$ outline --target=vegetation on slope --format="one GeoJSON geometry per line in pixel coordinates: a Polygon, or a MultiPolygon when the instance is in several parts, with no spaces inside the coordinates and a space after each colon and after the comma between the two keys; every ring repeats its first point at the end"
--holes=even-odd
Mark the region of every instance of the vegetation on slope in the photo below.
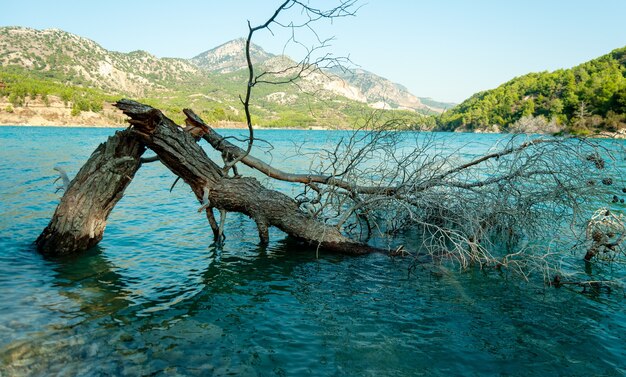
{"type": "MultiPolygon", "coordinates": [[[[208,122],[243,122],[244,118],[239,97],[245,89],[247,71],[237,65],[238,50],[222,58],[221,64],[229,63],[224,70],[208,69],[218,67],[197,59],[192,60],[157,58],[144,51],[137,51],[126,54],[106,50],[94,42],[60,30],[51,29],[40,31],[26,28],[0,27],[0,99],[11,104],[3,111],[30,104],[28,99],[40,98],[45,103],[48,96],[53,95],[61,98],[74,116],[83,111],[101,112],[105,102],[111,102],[123,97],[134,98],[166,111],[178,122],[182,108],[191,107],[208,122]]],[[[373,110],[367,104],[322,88],[330,80],[322,74],[315,80],[307,80],[304,93],[297,85],[262,85],[257,88],[253,102],[254,123],[261,126],[306,128],[313,127],[346,128],[353,127],[363,114],[373,110]]],[[[435,124],[433,119],[409,110],[393,112],[409,121],[410,127],[428,125],[432,128],[435,124]]],[[[257,65],[257,69],[264,69],[265,64],[276,64],[277,57],[266,54],[265,60],[257,65]]],[[[217,48],[236,48],[236,41],[217,48]]],[[[211,58],[211,50],[202,55],[211,58]]]]}
{"type": "Polygon", "coordinates": [[[444,114],[438,120],[439,129],[450,130],[460,129],[470,131],[485,130],[497,125],[501,131],[523,131],[530,126],[533,131],[563,131],[584,135],[602,131],[618,131],[626,127],[626,47],[615,50],[608,54],[570,69],[563,69],[552,72],[532,73],[516,78],[494,89],[478,93],[444,114]]]}
{"type": "Polygon", "coordinates": [[[109,95],[98,89],[88,88],[76,85],[66,85],[50,77],[42,77],[33,72],[26,71],[18,68],[13,67],[0,69],[0,97],[7,97],[10,104],[4,111],[12,112],[12,108],[19,107],[27,105],[28,100],[34,100],[39,97],[47,106],[48,102],[48,97],[52,95],[60,97],[67,107],[71,107],[72,115],[78,115],[82,111],[89,111],[98,112],[102,111],[104,102],[113,102],[117,97],[109,95]]]}
{"type": "MultiPolygon", "coordinates": [[[[254,123],[261,126],[306,128],[315,127],[333,127],[344,128],[354,126],[363,115],[373,110],[365,104],[331,95],[324,97],[308,95],[289,85],[267,87],[260,86],[255,94],[254,123]]],[[[205,78],[191,83],[179,82],[167,89],[157,89],[149,90],[139,100],[165,111],[178,121],[183,108],[192,108],[208,122],[244,122],[244,116],[239,103],[238,94],[242,87],[244,72],[237,72],[228,74],[210,74],[205,78]]],[[[10,112],[15,108],[28,105],[29,100],[40,99],[46,104],[49,96],[56,96],[61,98],[74,116],[84,111],[101,112],[105,102],[112,102],[129,95],[128,93],[107,91],[96,87],[77,85],[68,80],[48,72],[30,71],[17,66],[11,66],[0,69],[0,97],[8,98],[9,107],[0,110],[10,112]]],[[[405,119],[415,127],[425,125],[434,126],[434,119],[409,111],[394,111],[394,114],[405,119]]]]}

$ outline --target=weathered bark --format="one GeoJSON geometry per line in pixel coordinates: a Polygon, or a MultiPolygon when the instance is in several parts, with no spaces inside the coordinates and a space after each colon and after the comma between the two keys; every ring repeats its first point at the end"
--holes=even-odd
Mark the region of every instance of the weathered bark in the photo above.
{"type": "Polygon", "coordinates": [[[225,176],[221,168],[211,160],[197,143],[193,132],[185,132],[159,111],[151,107],[127,100],[122,100],[114,105],[129,116],[133,131],[143,143],[157,154],[162,163],[189,185],[202,205],[230,212],[244,213],[257,223],[261,240],[265,244],[268,239],[267,226],[275,226],[289,235],[331,251],[355,255],[382,251],[365,244],[353,241],[346,237],[335,227],[325,225],[309,217],[300,211],[295,200],[279,192],[265,188],[255,178],[241,177],[234,178],[225,176]],[[208,192],[209,204],[203,201],[204,192],[208,192]]]}
{"type": "Polygon", "coordinates": [[[99,145],[71,182],[67,188],[49,224],[35,242],[40,253],[48,255],[60,255],[74,253],[89,249],[95,245],[102,239],[106,224],[107,217],[117,202],[122,198],[124,191],[140,166],[140,159],[145,149],[139,141],[132,135],[130,129],[117,132],[104,143],[99,145]]]}

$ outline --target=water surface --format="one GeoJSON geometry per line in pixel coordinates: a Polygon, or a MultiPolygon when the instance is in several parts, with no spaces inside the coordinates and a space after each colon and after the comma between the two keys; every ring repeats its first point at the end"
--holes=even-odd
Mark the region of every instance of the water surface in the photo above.
{"type": "MultiPolygon", "coordinates": [[[[60,197],[55,192],[53,167],[58,164],[73,176],[97,145],[114,131],[110,129],[0,127],[0,375],[233,375],[256,376],[346,375],[367,376],[472,375],[591,375],[620,376],[626,374],[626,314],[623,293],[584,295],[575,290],[547,288],[537,281],[526,282],[489,272],[472,270],[463,273],[424,265],[409,273],[407,261],[376,255],[355,258],[321,254],[286,239],[280,231],[272,230],[270,247],[259,249],[255,225],[246,217],[230,214],[226,226],[228,239],[223,249],[214,248],[205,217],[196,211],[198,205],[188,187],[180,183],[170,194],[169,188],[175,177],[159,163],[144,165],[111,215],[101,245],[80,256],[48,260],[35,253],[32,242],[45,227],[60,197]]],[[[307,159],[293,155],[293,146],[304,141],[312,149],[337,136],[325,131],[267,131],[257,133],[273,144],[272,162],[282,168],[307,167],[307,159]]],[[[466,146],[465,153],[477,153],[495,142],[499,136],[443,134],[448,146],[466,146]]],[[[274,184],[292,193],[291,186],[274,184]]]]}

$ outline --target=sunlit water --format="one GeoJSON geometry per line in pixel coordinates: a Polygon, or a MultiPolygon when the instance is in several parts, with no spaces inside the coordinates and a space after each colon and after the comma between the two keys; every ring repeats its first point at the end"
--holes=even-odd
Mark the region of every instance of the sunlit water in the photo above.
{"type": "MultiPolygon", "coordinates": [[[[473,270],[464,273],[423,266],[409,273],[407,261],[376,255],[355,258],[320,254],[293,243],[274,229],[269,248],[259,249],[255,225],[247,218],[232,213],[227,220],[227,241],[222,251],[214,249],[205,217],[196,211],[198,204],[184,183],[169,192],[174,176],[158,163],[143,166],[110,217],[104,238],[98,247],[82,255],[48,261],[36,253],[32,244],[50,218],[61,194],[54,194],[55,165],[62,165],[72,177],[96,146],[114,131],[110,129],[29,128],[1,127],[0,140],[0,376],[25,375],[241,375],[260,376],[343,375],[366,376],[473,375],[594,375],[617,376],[626,374],[626,309],[623,293],[587,295],[575,290],[547,288],[539,282],[523,283],[514,278],[473,270]]],[[[290,169],[308,167],[306,157],[291,158],[294,144],[309,140],[311,149],[333,135],[322,131],[261,131],[259,136],[273,143],[272,163],[290,169]]],[[[497,135],[442,135],[448,146],[466,146],[469,154],[495,142],[497,135]]]]}

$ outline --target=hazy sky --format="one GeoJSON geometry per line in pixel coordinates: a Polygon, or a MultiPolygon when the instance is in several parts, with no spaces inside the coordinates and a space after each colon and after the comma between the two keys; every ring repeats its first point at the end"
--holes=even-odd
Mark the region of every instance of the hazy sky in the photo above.
{"type": "MultiPolygon", "coordinates": [[[[337,55],[349,55],[352,61],[363,68],[406,86],[415,95],[445,101],[459,102],[478,91],[492,88],[512,78],[529,72],[571,67],[620,47],[626,46],[626,0],[500,0],[430,0],[364,0],[356,16],[318,25],[316,29],[324,36],[335,36],[331,51],[337,55]]],[[[14,25],[38,28],[58,28],[92,39],[107,49],[125,52],[142,49],[160,57],[177,57],[188,58],[232,39],[246,36],[246,19],[257,25],[271,15],[280,2],[275,0],[204,1],[186,0],[169,1],[153,0],[138,1],[0,0],[0,26],[14,25]]],[[[254,41],[270,52],[279,53],[285,40],[280,34],[273,38],[267,33],[254,41]]],[[[329,0],[310,0],[311,4],[320,7],[336,2],[329,0]]]]}

